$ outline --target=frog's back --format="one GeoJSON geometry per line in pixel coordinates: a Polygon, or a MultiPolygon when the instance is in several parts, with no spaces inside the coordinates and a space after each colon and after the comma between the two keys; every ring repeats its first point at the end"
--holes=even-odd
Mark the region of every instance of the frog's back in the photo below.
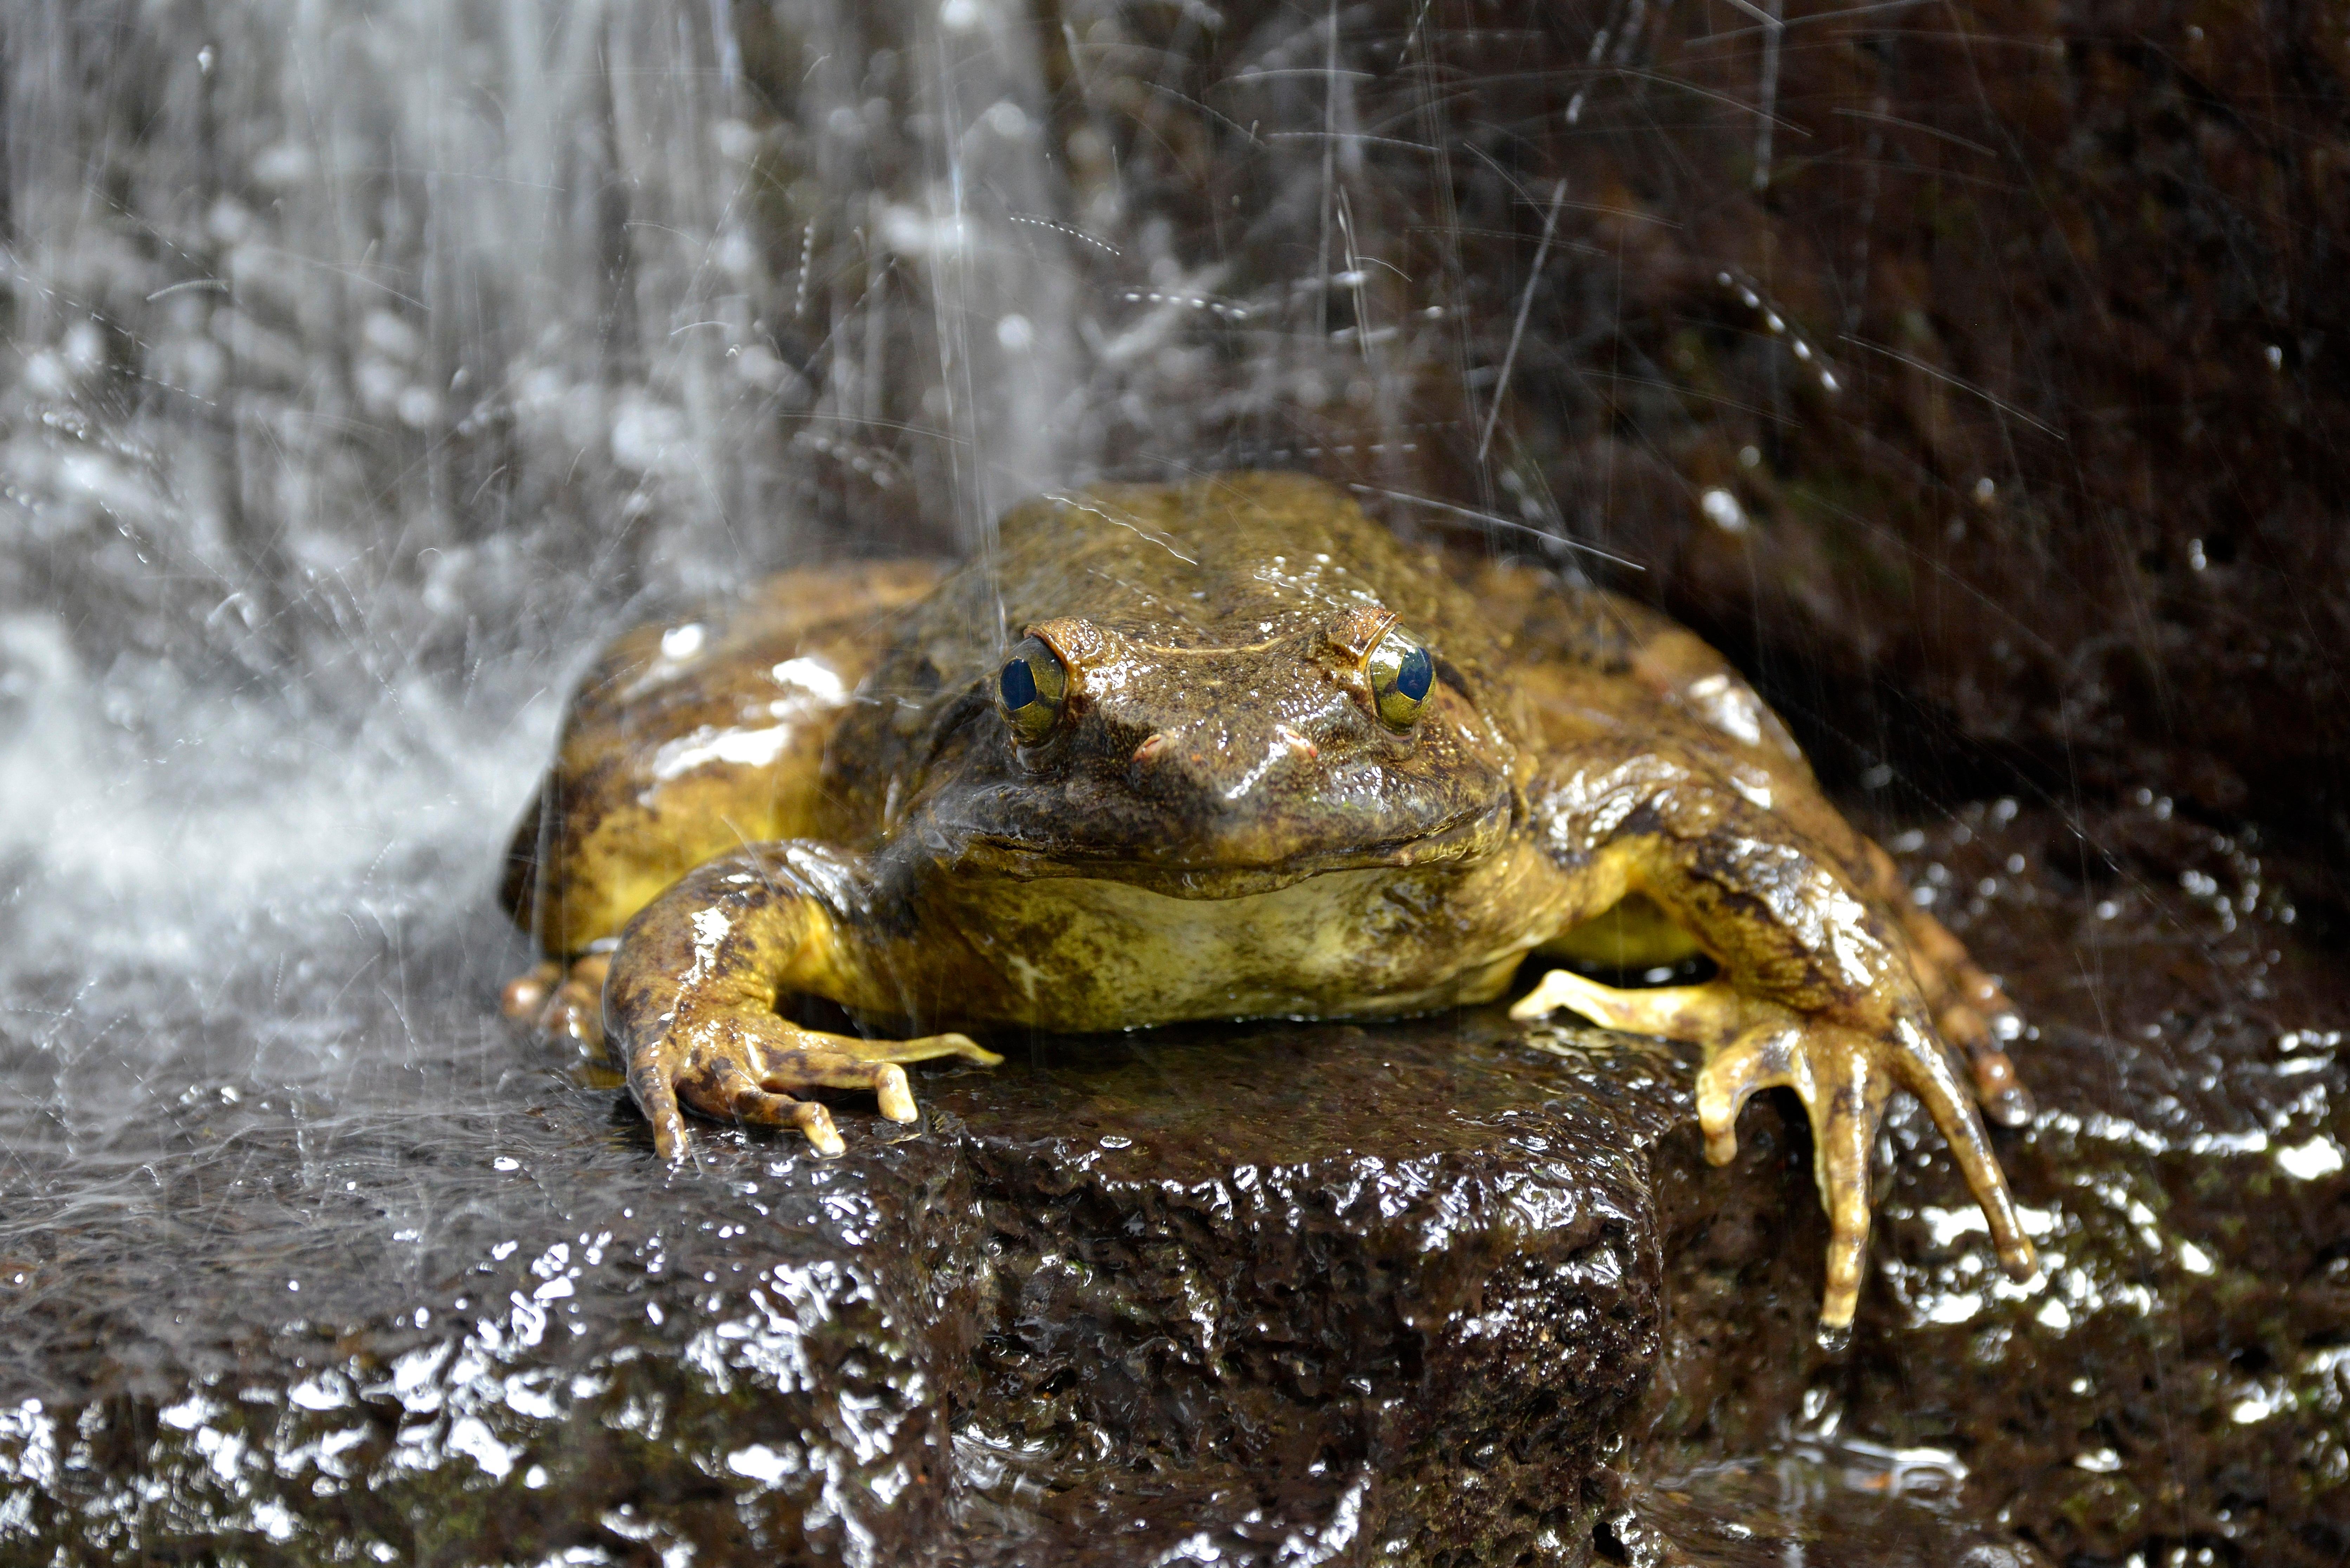
{"type": "Polygon", "coordinates": [[[574,700],[556,763],[515,836],[504,894],[507,908],[555,953],[575,952],[617,929],[664,885],[709,857],[754,840],[806,836],[870,847],[951,754],[951,736],[967,722],[993,723],[985,686],[1009,645],[1030,625],[1077,618],[1139,643],[1170,649],[1244,649],[1316,631],[1365,603],[1382,606],[1436,654],[1443,675],[1510,732],[1554,743],[1609,728],[1739,746],[1782,775],[1803,771],[1783,730],[1717,654],[1652,610],[1534,568],[1447,557],[1406,545],[1330,483],[1296,474],[1238,472],[1177,485],[1106,485],[1040,497],[1007,514],[990,549],[951,574],[934,562],[872,563],[786,573],[764,582],[725,615],[635,628],[608,648],[574,700]]]}
{"type": "Polygon", "coordinates": [[[822,748],[905,609],[935,587],[946,567],[934,560],[894,560],[798,569],[767,578],[738,602],[704,615],[638,626],[609,643],[588,671],[567,714],[556,759],[515,831],[500,896],[510,915],[552,954],[572,954],[618,931],[629,916],[687,869],[743,842],[809,832],[822,748]]]}
{"type": "Polygon", "coordinates": [[[1305,475],[1244,471],[1180,484],[1107,484],[1041,496],[1004,515],[993,546],[956,572],[908,622],[865,686],[866,702],[844,720],[826,768],[836,803],[865,803],[837,826],[857,837],[879,826],[879,803],[892,791],[905,798],[948,732],[985,708],[984,683],[1026,626],[1077,618],[1140,644],[1170,649],[1246,648],[1322,629],[1358,605],[1382,605],[1439,653],[1458,683],[1482,690],[1501,667],[1493,626],[1438,553],[1409,547],[1332,484],[1305,475]]]}
{"type": "Polygon", "coordinates": [[[1008,619],[1033,621],[1078,615],[1142,643],[1172,648],[1246,646],[1320,628],[1335,616],[1363,603],[1380,603],[1411,625],[1443,630],[1463,658],[1482,652],[1475,611],[1432,552],[1412,549],[1365,515],[1343,491],[1307,475],[1239,472],[1178,485],[1103,485],[1075,495],[1041,497],[1006,515],[996,560],[977,562],[978,574],[999,584],[1008,619]]]}

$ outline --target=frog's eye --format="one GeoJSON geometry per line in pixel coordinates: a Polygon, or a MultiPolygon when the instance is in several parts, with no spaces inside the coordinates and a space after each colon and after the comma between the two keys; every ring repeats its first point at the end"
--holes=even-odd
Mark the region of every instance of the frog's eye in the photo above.
{"type": "Polygon", "coordinates": [[[1434,672],[1430,651],[1399,630],[1389,630],[1374,648],[1366,660],[1366,668],[1379,719],[1393,730],[1403,731],[1411,728],[1432,688],[1434,672]]]}
{"type": "Polygon", "coordinates": [[[1014,646],[995,679],[996,697],[1000,711],[1021,744],[1035,744],[1051,735],[1064,707],[1067,687],[1066,670],[1059,658],[1044,640],[1031,635],[1014,646]]]}

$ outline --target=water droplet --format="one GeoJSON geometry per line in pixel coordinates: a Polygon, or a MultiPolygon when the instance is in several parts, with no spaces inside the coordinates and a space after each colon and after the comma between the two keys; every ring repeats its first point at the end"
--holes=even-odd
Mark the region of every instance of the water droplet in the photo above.
{"type": "Polygon", "coordinates": [[[1007,140],[1014,140],[1024,135],[1029,128],[1029,118],[1016,102],[1005,98],[991,107],[982,118],[991,130],[1007,140]]]}
{"type": "Polygon", "coordinates": [[[2342,1172],[2345,1163],[2343,1150],[2331,1138],[2321,1133],[2302,1145],[2276,1148],[2273,1157],[2278,1167],[2290,1176],[2301,1180],[2314,1180],[2342,1172]]]}
{"type": "Polygon", "coordinates": [[[1715,487],[1703,491],[1700,502],[1700,509],[1706,518],[1724,532],[1736,535],[1748,531],[1749,522],[1735,496],[1726,489],[1715,487]]]}

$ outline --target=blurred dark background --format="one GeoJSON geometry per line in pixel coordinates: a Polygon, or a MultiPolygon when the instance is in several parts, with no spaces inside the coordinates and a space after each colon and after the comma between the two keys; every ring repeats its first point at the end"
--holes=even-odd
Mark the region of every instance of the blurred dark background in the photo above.
{"type": "Polygon", "coordinates": [[[0,571],[19,696],[69,654],[150,729],[139,659],[356,723],[391,686],[576,657],[634,598],[704,595],[795,557],[978,545],[994,511],[1042,483],[1267,463],[1330,472],[1401,525],[1530,551],[1571,535],[1645,566],[1565,557],[1689,620],[1754,672],[1837,784],[1934,802],[2015,789],[2061,804],[2147,788],[2218,822],[2258,821],[2318,891],[2350,848],[2343,764],[2345,286],[2350,138],[2343,29],[2316,5],[1890,1],[1778,11],[1744,1],[1421,5],[993,5],[140,6],[18,5],[5,21],[5,455],[0,571]]]}
{"type": "MultiPolygon", "coordinates": [[[[906,1433],[931,1489],[889,1529],[923,1529],[1019,1469],[932,1463],[972,1412],[1045,1418],[903,1360],[925,1337],[983,1331],[931,1301],[935,1259],[868,1245],[864,1220],[767,1222],[775,1147],[709,1127],[707,1179],[658,1171],[619,1095],[496,1016],[498,986],[534,958],[493,906],[494,871],[585,660],[629,618],[721,596],[784,564],[848,554],[984,552],[998,512],[1039,488],[1260,464],[1324,472],[1408,535],[1536,556],[1667,607],[1754,674],[1838,794],[2031,1012],[2041,1121],[2002,1148],[2062,1268],[2032,1290],[1989,1284],[1930,1139],[1892,1160],[1861,1352],[1806,1368],[1769,1271],[1811,1256],[1806,1176],[1788,1164],[1791,1231],[1738,1220],[1688,1147],[1669,1255],[1765,1377],[1721,1399],[1720,1442],[1860,1438],[1965,1453],[1971,1499],[2069,1563],[2340,1562],[2345,1292],[2338,947],[2350,836],[2343,706],[2350,41],[2338,5],[2007,0],[1408,0],[1369,5],[1148,0],[12,0],[0,18],[0,1540],[299,1561],[296,1521],[340,1552],[370,1531],[468,1563],[484,1529],[650,1562],[639,1504],[683,1532],[802,1528],[832,1464],[899,1462],[774,1379],[755,1392],[687,1344],[703,1330],[920,1373],[906,1433]],[[840,1340],[665,1272],[669,1318],[644,1310],[667,1255],[730,1270],[765,1256],[905,1267],[910,1313],[847,1302],[840,1340]],[[691,1418],[654,1440],[554,1378],[650,1367],[691,1418]],[[339,1424],[332,1376],[361,1386],[379,1436],[336,1481],[292,1408],[339,1424]],[[541,1345],[548,1302],[594,1309],[541,1345]]],[[[954,1206],[891,1185],[951,1145],[857,1137],[845,1173],[929,1225],[954,1206]]],[[[1048,1079],[1035,1064],[955,1091],[1018,1096],[1048,1079]]]]}

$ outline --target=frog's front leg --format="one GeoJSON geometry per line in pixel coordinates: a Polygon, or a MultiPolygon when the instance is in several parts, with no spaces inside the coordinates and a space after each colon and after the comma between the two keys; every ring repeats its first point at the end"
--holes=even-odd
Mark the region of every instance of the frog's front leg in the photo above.
{"type": "Polygon", "coordinates": [[[1966,1064],[1939,1033],[1897,935],[1825,853],[1698,763],[1660,757],[1628,747],[1584,749],[1555,763],[1532,797],[1547,851],[1571,875],[1594,911],[1635,890],[1647,894],[1721,965],[1721,978],[1700,986],[1625,992],[1555,971],[1513,1011],[1527,1017],[1564,1005],[1605,1025],[1692,1042],[1707,1052],[1696,1097],[1709,1159],[1723,1164],[1735,1153],[1735,1120],[1748,1098],[1767,1086],[1793,1086],[1804,1104],[1815,1136],[1814,1170],[1831,1232],[1820,1324],[1833,1331],[1852,1321],[1870,1220],[1869,1169],[1876,1133],[1895,1086],[1917,1094],[1945,1137],[1985,1215],[2002,1262],[2016,1277],[2029,1277],[2034,1262],[1972,1096],[1966,1064]]]}
{"type": "Polygon", "coordinates": [[[823,1105],[794,1096],[814,1088],[871,1089],[889,1119],[910,1123],[917,1114],[902,1064],[953,1055],[993,1065],[1002,1059],[958,1033],[904,1041],[868,1041],[802,1027],[776,1015],[778,999],[796,992],[847,1000],[866,991],[862,949],[847,929],[860,898],[862,866],[819,845],[786,842],[755,845],[707,862],[670,887],[628,923],[614,956],[602,995],[606,1037],[653,1130],[658,1151],[672,1163],[684,1158],[689,1142],[681,1106],[712,1117],[798,1127],[821,1155],[838,1154],[844,1146],[823,1105]]]}

